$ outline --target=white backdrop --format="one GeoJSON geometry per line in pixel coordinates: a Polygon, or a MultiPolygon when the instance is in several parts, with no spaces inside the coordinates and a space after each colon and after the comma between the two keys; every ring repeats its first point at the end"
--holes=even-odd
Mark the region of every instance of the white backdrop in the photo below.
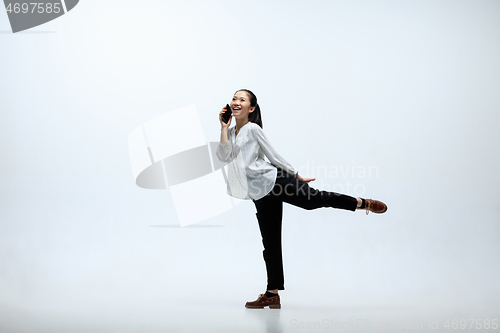
{"type": "MultiPolygon", "coordinates": [[[[0,10],[0,332],[40,332],[249,331],[297,331],[298,324],[328,319],[349,320],[438,320],[441,329],[446,319],[495,318],[500,312],[499,291],[500,143],[500,1],[129,1],[83,1],[63,17],[26,31],[12,34],[6,12],[0,10]],[[239,88],[249,88],[259,97],[265,132],[277,151],[306,177],[317,177],[309,186],[385,201],[390,209],[383,215],[327,209],[308,211],[285,204],[283,226],[283,244],[286,290],[280,292],[283,307],[279,312],[246,310],[243,305],[265,290],[267,280],[254,204],[250,200],[229,211],[192,227],[180,228],[169,190],[144,190],[134,184],[126,140],[133,129],[160,114],[195,103],[207,141],[220,140],[219,111],[239,88]]],[[[185,123],[185,135],[190,135],[190,123],[185,123]]]]}

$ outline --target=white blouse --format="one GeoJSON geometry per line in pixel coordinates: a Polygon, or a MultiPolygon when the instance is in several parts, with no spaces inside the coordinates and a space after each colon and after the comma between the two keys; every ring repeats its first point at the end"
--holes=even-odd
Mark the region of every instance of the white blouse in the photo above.
{"type": "Polygon", "coordinates": [[[221,162],[228,163],[227,186],[227,194],[240,199],[251,200],[249,199],[257,200],[263,197],[271,191],[274,187],[277,173],[277,166],[295,177],[297,171],[285,160],[280,156],[272,146],[260,126],[252,122],[248,122],[240,128],[240,130],[235,139],[235,126],[228,129],[228,142],[224,144],[219,143],[216,153],[217,157],[221,162]],[[264,155],[268,158],[271,163],[265,160],[264,155]]]}

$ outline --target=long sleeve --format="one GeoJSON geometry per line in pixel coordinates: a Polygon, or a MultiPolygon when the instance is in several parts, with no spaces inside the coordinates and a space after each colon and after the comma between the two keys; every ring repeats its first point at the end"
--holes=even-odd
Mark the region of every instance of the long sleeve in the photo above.
{"type": "Polygon", "coordinates": [[[260,126],[257,125],[252,127],[254,128],[253,132],[258,143],[265,155],[273,165],[279,167],[294,176],[296,176],[297,171],[293,168],[294,167],[278,154],[269,141],[260,126]]]}
{"type": "Polygon", "coordinates": [[[219,160],[220,161],[226,163],[230,161],[231,159],[231,154],[233,150],[232,143],[228,141],[228,142],[224,144],[220,143],[219,144],[216,151],[216,154],[219,160]]]}

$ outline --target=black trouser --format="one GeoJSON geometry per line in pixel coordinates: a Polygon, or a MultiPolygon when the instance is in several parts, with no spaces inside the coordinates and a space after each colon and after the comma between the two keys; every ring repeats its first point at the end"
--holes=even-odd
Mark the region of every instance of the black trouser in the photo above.
{"type": "Polygon", "coordinates": [[[265,196],[257,200],[253,200],[257,210],[256,215],[258,220],[264,248],[263,255],[266,264],[267,276],[267,290],[284,290],[284,278],[282,254],[282,222],[283,202],[309,210],[325,207],[329,207],[355,211],[357,204],[356,198],[338,193],[318,190],[311,187],[306,183],[278,168],[277,176],[275,185],[272,190],[265,196]]]}

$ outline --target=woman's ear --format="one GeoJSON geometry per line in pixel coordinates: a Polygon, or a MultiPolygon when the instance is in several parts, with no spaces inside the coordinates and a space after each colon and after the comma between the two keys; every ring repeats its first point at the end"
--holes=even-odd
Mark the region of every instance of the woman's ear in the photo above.
{"type": "Polygon", "coordinates": [[[252,113],[255,109],[255,107],[251,107],[251,110],[250,108],[249,113],[252,113]]]}

